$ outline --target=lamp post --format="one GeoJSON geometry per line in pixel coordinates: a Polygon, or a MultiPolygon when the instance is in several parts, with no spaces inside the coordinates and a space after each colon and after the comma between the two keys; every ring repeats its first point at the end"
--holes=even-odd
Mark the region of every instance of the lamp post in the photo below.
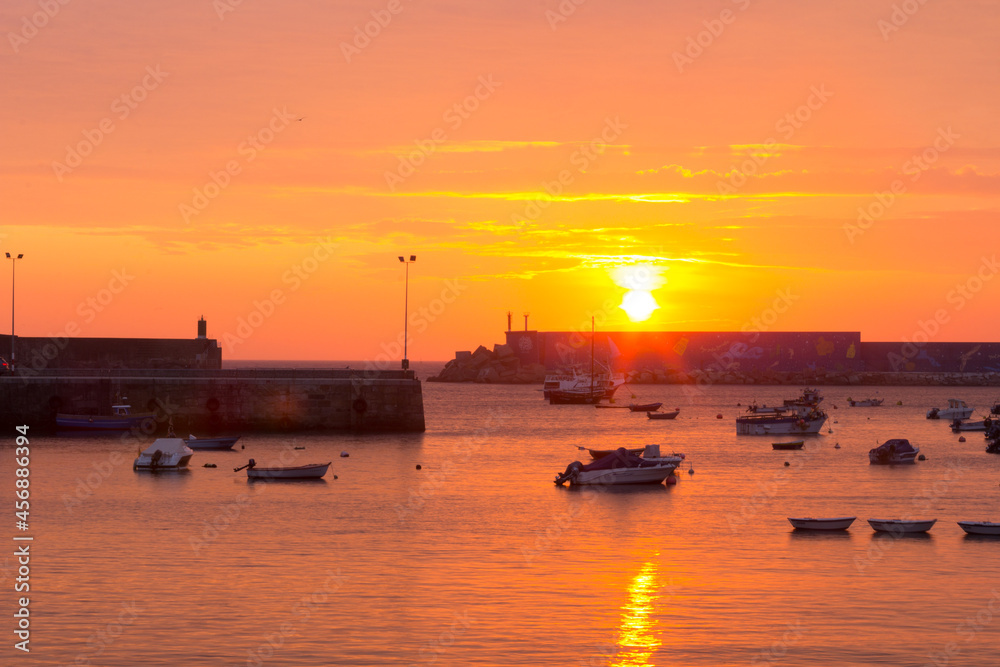
{"type": "Polygon", "coordinates": [[[402,361],[402,370],[408,370],[409,364],[407,356],[408,328],[408,265],[416,261],[416,255],[410,255],[408,261],[402,256],[398,256],[399,261],[406,265],[404,296],[404,353],[402,361]]]}
{"type": "Polygon", "coordinates": [[[15,258],[8,252],[6,253],[6,258],[12,260],[12,288],[11,339],[11,352],[10,367],[13,371],[15,360],[15,330],[14,326],[15,322],[14,296],[15,294],[14,289],[16,260],[23,259],[23,254],[18,254],[15,258]]]}

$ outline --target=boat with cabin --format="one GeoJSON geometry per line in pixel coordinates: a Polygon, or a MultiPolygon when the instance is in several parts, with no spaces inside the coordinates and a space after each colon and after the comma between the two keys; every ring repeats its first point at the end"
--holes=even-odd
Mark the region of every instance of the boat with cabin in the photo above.
{"type": "Polygon", "coordinates": [[[156,418],[156,412],[147,412],[133,413],[129,404],[122,402],[111,406],[111,415],[92,415],[56,413],[56,425],[58,429],[67,430],[96,431],[123,431],[138,427],[151,433],[154,429],[156,418]]]}
{"type": "Polygon", "coordinates": [[[959,419],[963,420],[971,417],[973,412],[973,408],[967,405],[966,402],[958,399],[948,399],[948,408],[931,408],[926,414],[926,419],[944,419],[948,420],[959,419]]]}
{"type": "Polygon", "coordinates": [[[681,456],[659,456],[659,446],[653,445],[644,449],[644,454],[648,451],[652,454],[649,458],[635,455],[623,447],[616,450],[603,457],[585,465],[578,461],[569,464],[563,473],[557,474],[554,483],[561,486],[567,482],[572,486],[614,486],[659,484],[664,482],[674,471],[683,459],[681,456]]]}
{"type": "Polygon", "coordinates": [[[133,470],[154,471],[177,471],[186,470],[194,452],[186,446],[183,439],[177,438],[158,438],[148,447],[140,452],[133,465],[133,470]]]}
{"type": "Polygon", "coordinates": [[[915,463],[916,457],[919,452],[919,448],[911,445],[907,439],[890,439],[883,443],[879,446],[870,450],[869,455],[870,464],[892,465],[901,464],[910,464],[915,463]]]}

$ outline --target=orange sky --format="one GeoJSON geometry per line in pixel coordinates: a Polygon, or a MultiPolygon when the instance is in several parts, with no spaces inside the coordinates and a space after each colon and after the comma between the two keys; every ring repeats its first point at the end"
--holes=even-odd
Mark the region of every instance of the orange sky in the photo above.
{"type": "MultiPolygon", "coordinates": [[[[449,359],[455,350],[502,341],[506,310],[546,331],[589,327],[590,313],[603,315],[605,329],[738,330],[771,307],[781,289],[796,296],[772,329],[861,331],[864,340],[901,340],[942,309],[949,316],[937,340],[996,340],[998,225],[1000,2],[800,2],[749,0],[663,3],[541,0],[486,3],[385,0],[331,3],[265,0],[179,0],[172,3],[11,0],[0,6],[3,142],[0,151],[0,251],[26,254],[17,265],[17,334],[44,337],[75,323],[83,336],[191,337],[202,314],[229,359],[371,359],[400,338],[403,320],[403,254],[419,256],[410,268],[411,360],[449,359]],[[615,268],[645,264],[663,280],[652,293],[660,307],[647,322],[633,323],[617,307],[626,289],[615,283],[615,268]],[[858,227],[859,206],[875,215],[858,227]],[[356,38],[368,22],[372,39],[356,38]]],[[[0,323],[10,312],[9,265],[0,270],[0,323]]]]}

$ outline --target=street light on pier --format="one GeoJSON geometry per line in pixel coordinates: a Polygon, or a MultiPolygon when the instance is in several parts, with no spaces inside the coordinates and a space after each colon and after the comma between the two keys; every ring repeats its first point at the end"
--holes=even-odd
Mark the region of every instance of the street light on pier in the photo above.
{"type": "Polygon", "coordinates": [[[15,360],[15,330],[14,326],[15,322],[15,315],[14,302],[15,294],[14,290],[16,261],[23,258],[23,254],[18,254],[15,258],[8,252],[6,253],[6,258],[12,260],[12,298],[11,329],[11,353],[10,366],[13,371],[15,360]]]}
{"type": "Polygon", "coordinates": [[[398,256],[399,261],[406,265],[404,297],[404,353],[402,361],[402,370],[408,370],[409,364],[407,356],[408,328],[408,270],[409,264],[416,261],[416,255],[410,255],[408,261],[402,256],[398,256]]]}

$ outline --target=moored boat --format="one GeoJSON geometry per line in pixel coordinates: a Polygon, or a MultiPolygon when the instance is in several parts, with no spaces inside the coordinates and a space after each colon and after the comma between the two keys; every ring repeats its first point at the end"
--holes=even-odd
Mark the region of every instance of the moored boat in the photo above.
{"type": "Polygon", "coordinates": [[[140,427],[151,433],[155,424],[156,412],[133,413],[129,404],[124,404],[111,405],[111,415],[86,415],[57,413],[56,418],[57,429],[72,430],[113,431],[129,430],[133,428],[140,427]]]}
{"type": "Polygon", "coordinates": [[[624,448],[620,448],[610,454],[599,459],[590,464],[585,465],[578,461],[571,462],[563,473],[557,474],[554,483],[561,486],[568,481],[571,486],[596,485],[610,486],[660,484],[676,469],[682,459],[678,456],[647,459],[635,455],[624,448]]]}
{"type": "Polygon", "coordinates": [[[822,518],[804,517],[798,518],[788,517],[789,522],[797,529],[812,530],[845,530],[852,524],[856,517],[840,517],[822,518]]]}
{"type": "Polygon", "coordinates": [[[1000,536],[1000,523],[981,521],[957,521],[958,524],[967,534],[1000,536]]]}
{"type": "Polygon", "coordinates": [[[900,534],[913,533],[926,533],[936,523],[937,519],[926,520],[908,519],[868,519],[868,523],[875,532],[887,532],[900,534]]]}
{"type": "Polygon", "coordinates": [[[982,420],[972,421],[963,421],[959,419],[954,419],[951,424],[951,430],[957,433],[967,431],[988,431],[994,422],[995,421],[988,417],[982,420]]]}
{"type": "Polygon", "coordinates": [[[886,465],[903,464],[911,464],[915,462],[916,457],[919,452],[919,448],[913,446],[905,439],[890,439],[883,443],[879,446],[870,450],[869,455],[870,464],[882,464],[886,465]]]}
{"type": "Polygon", "coordinates": [[[206,438],[198,438],[192,434],[188,438],[184,439],[185,444],[193,450],[225,450],[232,449],[241,436],[233,436],[206,438]]]}
{"type": "Polygon", "coordinates": [[[814,434],[819,433],[827,418],[826,413],[820,410],[812,410],[804,414],[786,415],[747,415],[736,418],[736,433],[744,435],[795,434],[814,434]]]}
{"type": "Polygon", "coordinates": [[[604,396],[604,390],[597,388],[593,389],[551,390],[548,397],[550,405],[576,404],[584,404],[595,405],[599,403],[604,396]]]}
{"type": "Polygon", "coordinates": [[[666,412],[647,412],[647,418],[655,420],[671,420],[675,419],[678,415],[680,410],[676,408],[674,411],[666,412]]]}
{"type": "Polygon", "coordinates": [[[803,447],[804,441],[793,441],[795,442],[776,443],[772,443],[773,450],[801,450],[803,447]]]}
{"type": "Polygon", "coordinates": [[[257,467],[254,459],[250,459],[247,465],[234,469],[234,473],[245,468],[249,479],[318,479],[324,476],[332,462],[328,462],[324,464],[309,464],[298,466],[272,467],[257,467]]]}
{"type": "Polygon", "coordinates": [[[875,399],[877,398],[872,398],[856,401],[848,397],[847,401],[850,407],[877,407],[882,405],[885,399],[883,398],[875,399]]]}
{"type": "Polygon", "coordinates": [[[161,471],[180,470],[187,469],[190,459],[194,452],[184,444],[183,440],[179,438],[158,438],[151,445],[141,452],[134,462],[133,470],[161,471]]]}
{"type": "Polygon", "coordinates": [[[631,404],[628,406],[630,411],[635,412],[649,412],[656,411],[662,406],[662,402],[655,402],[657,403],[641,404],[631,404]]]}
{"type": "Polygon", "coordinates": [[[948,399],[948,408],[931,408],[926,414],[926,419],[945,419],[949,420],[958,419],[964,420],[970,418],[973,412],[973,408],[967,405],[964,401],[957,399],[948,399]]]}

